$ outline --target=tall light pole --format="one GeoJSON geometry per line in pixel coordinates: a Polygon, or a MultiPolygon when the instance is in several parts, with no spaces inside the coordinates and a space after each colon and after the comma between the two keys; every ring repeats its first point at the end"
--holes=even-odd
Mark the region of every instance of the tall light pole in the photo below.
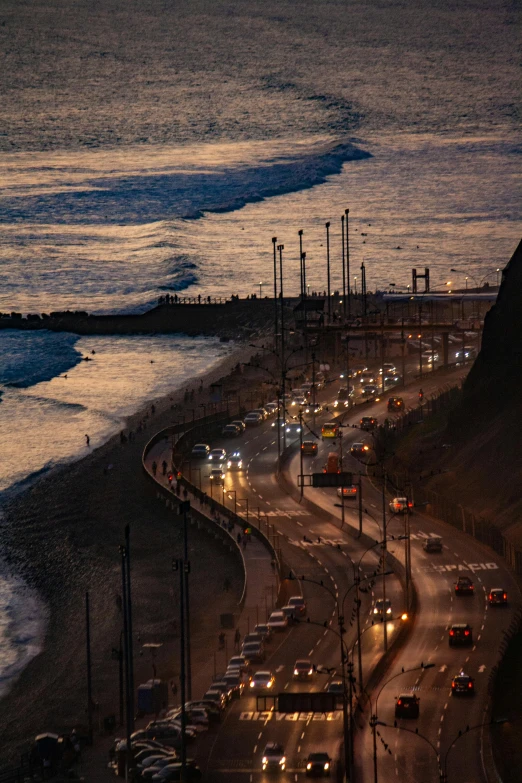
{"type": "MultiPolygon", "coordinates": [[[[283,277],[283,265],[282,252],[285,246],[281,244],[276,247],[279,253],[280,281],[281,309],[281,341],[281,382],[283,405],[283,412],[285,407],[285,357],[284,353],[285,349],[284,342],[284,300],[283,277]]],[[[283,428],[283,450],[286,450],[286,425],[283,428]]]]}
{"type": "Polygon", "coordinates": [[[259,283],[259,290],[260,300],[262,297],[262,289],[263,283],[261,280],[259,283]]]}
{"type": "Polygon", "coordinates": [[[330,272],[330,244],[329,233],[330,223],[328,220],[325,224],[326,230],[327,257],[327,281],[328,313],[328,318],[331,322],[331,295],[330,272]]]}
{"type": "Polygon", "coordinates": [[[276,249],[277,237],[272,237],[273,249],[273,267],[274,289],[274,347],[276,354],[278,349],[278,315],[277,292],[277,260],[276,249]]]}
{"type": "Polygon", "coordinates": [[[342,243],[342,280],[343,302],[343,314],[346,319],[346,309],[347,305],[346,300],[346,279],[345,256],[344,226],[345,218],[343,214],[341,217],[342,243]]]}
{"type": "Polygon", "coordinates": [[[303,263],[303,244],[302,239],[303,235],[303,231],[302,229],[298,231],[299,239],[299,245],[300,251],[299,249],[300,269],[300,296],[302,300],[305,292],[304,278],[303,263]]]}
{"type": "MultiPolygon", "coordinates": [[[[387,523],[386,514],[385,498],[386,488],[386,473],[383,465],[382,499],[382,511],[383,531],[382,554],[382,574],[383,596],[383,612],[385,615],[386,609],[386,581],[385,577],[387,556],[386,535],[386,527],[387,523]]],[[[387,624],[385,619],[383,628],[384,650],[386,653],[388,649],[387,624]]]]}
{"type": "Polygon", "coordinates": [[[348,299],[348,309],[347,313],[349,318],[351,315],[351,302],[350,279],[350,265],[349,242],[349,209],[345,209],[346,247],[346,278],[348,289],[347,293],[348,299]]]}

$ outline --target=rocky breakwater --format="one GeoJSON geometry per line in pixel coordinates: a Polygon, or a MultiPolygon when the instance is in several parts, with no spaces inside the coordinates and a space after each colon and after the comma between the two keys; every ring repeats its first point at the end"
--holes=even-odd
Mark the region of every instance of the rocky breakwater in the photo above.
{"type": "MultiPolygon", "coordinates": [[[[236,339],[247,338],[273,322],[274,300],[255,298],[244,299],[236,298],[222,302],[208,302],[202,298],[188,303],[163,303],[142,314],[91,315],[83,311],[54,312],[49,314],[30,314],[24,317],[20,313],[0,314],[0,328],[8,329],[64,331],[83,335],[122,334],[155,334],[182,333],[192,336],[199,335],[218,336],[224,339],[236,339]]],[[[295,300],[285,300],[290,309],[295,300]]]]}

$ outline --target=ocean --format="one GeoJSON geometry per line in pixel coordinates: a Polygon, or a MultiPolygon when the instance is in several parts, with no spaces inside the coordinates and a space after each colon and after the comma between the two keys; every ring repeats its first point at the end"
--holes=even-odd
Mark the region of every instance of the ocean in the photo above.
{"type": "MultiPolygon", "coordinates": [[[[74,308],[94,312],[143,312],[165,294],[227,296],[271,293],[272,236],[284,245],[285,292],[296,293],[299,286],[299,229],[303,229],[310,289],[324,290],[326,273],[325,221],[331,221],[332,287],[341,287],[341,215],[350,208],[351,285],[356,288],[364,261],[369,289],[406,289],[413,268],[430,267],[432,287],[494,284],[520,237],[520,95],[517,48],[520,37],[520,14],[516,3],[484,0],[360,0],[240,1],[166,0],[88,2],[84,0],[5,0],[0,11],[0,38],[5,56],[0,75],[0,312],[35,313],[74,308]]],[[[54,467],[83,457],[87,432],[94,447],[119,430],[127,414],[205,371],[229,350],[212,339],[165,336],[83,338],[71,334],[0,332],[0,501],[54,467]]],[[[19,577],[2,567],[0,581],[0,694],[41,647],[46,609],[19,577]]]]}

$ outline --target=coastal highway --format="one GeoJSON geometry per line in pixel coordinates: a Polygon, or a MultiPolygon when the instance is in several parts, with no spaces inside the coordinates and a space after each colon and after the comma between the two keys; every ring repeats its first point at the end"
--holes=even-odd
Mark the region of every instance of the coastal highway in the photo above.
{"type": "MultiPolygon", "coordinates": [[[[380,779],[438,780],[436,750],[443,755],[460,729],[483,722],[488,674],[498,657],[498,639],[510,623],[519,597],[515,586],[500,559],[485,551],[473,540],[416,512],[411,519],[413,575],[421,602],[413,637],[393,664],[383,681],[398,671],[429,662],[436,664],[432,670],[402,675],[382,690],[378,704],[378,720],[393,726],[395,695],[416,688],[422,700],[419,720],[399,723],[404,729],[416,727],[426,740],[399,729],[378,726],[377,754],[380,779]],[[475,640],[473,648],[448,648],[447,625],[463,620],[473,625],[475,640]],[[448,697],[451,679],[461,668],[475,677],[477,695],[472,699],[448,697]],[[453,582],[459,572],[470,574],[477,585],[474,598],[454,598],[453,582]],[[496,585],[507,589],[511,600],[509,608],[486,609],[485,592],[496,585]],[[445,542],[442,556],[423,552],[422,539],[429,534],[441,534],[445,542]]],[[[300,506],[280,489],[273,476],[276,447],[273,430],[268,422],[235,440],[210,445],[241,450],[247,469],[242,473],[227,475],[226,488],[239,499],[249,497],[251,510],[256,507],[274,523],[279,534],[284,559],[295,572],[329,585],[341,598],[352,583],[353,571],[349,558],[356,564],[364,550],[334,523],[300,506]],[[303,541],[304,534],[312,543],[303,541]]],[[[273,714],[257,714],[253,698],[245,697],[231,709],[207,754],[207,774],[213,779],[235,771],[239,775],[261,774],[260,755],[267,740],[283,741],[288,759],[288,768],[295,775],[301,774],[304,759],[311,750],[326,749],[333,758],[338,755],[342,724],[336,716],[326,722],[300,715],[275,721],[273,714]]],[[[271,668],[278,675],[276,691],[304,687],[291,680],[294,660],[310,656],[314,663],[329,667],[339,665],[339,643],[335,634],[311,625],[300,625],[285,634],[266,663],[256,668],[271,668]]],[[[448,771],[460,781],[485,781],[480,762],[480,730],[462,738],[448,756],[448,771]]],[[[360,607],[363,619],[363,671],[378,659],[383,648],[382,626],[370,628],[371,600],[380,594],[377,582],[360,607]]],[[[367,715],[358,719],[357,746],[358,780],[373,780],[372,738],[367,715]]],[[[335,606],[327,592],[304,580],[302,584],[308,607],[308,614],[313,621],[335,620],[335,606]]],[[[364,479],[364,497],[369,513],[364,515],[363,529],[379,541],[380,492],[364,479]]],[[[340,519],[335,490],[306,490],[306,496],[340,519]]],[[[399,586],[388,576],[386,597],[391,597],[394,610],[402,600],[399,586]]],[[[363,574],[376,568],[376,553],[369,551],[362,561],[363,574]]],[[[361,431],[346,428],[346,442],[359,438],[361,431]]],[[[314,676],[313,688],[325,687],[325,674],[314,676]]],[[[346,601],[345,615],[351,619],[353,590],[346,601]]],[[[389,548],[400,558],[403,547],[391,541],[389,548]]],[[[355,641],[353,624],[345,640],[349,648],[355,641]]],[[[356,526],[356,511],[347,511],[346,520],[356,526]]],[[[316,460],[320,465],[328,445],[320,446],[316,460]]],[[[294,476],[299,472],[291,461],[289,473],[294,476]]],[[[364,406],[372,414],[381,412],[372,406],[364,406]]]]}

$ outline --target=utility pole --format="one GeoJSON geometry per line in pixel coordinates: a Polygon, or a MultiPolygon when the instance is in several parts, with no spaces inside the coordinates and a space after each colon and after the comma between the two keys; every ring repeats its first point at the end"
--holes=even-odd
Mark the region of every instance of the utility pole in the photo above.
{"type": "Polygon", "coordinates": [[[382,501],[383,536],[382,553],[382,573],[383,595],[383,627],[384,651],[387,652],[388,648],[387,628],[386,607],[386,563],[387,559],[386,522],[386,507],[385,503],[386,495],[386,474],[383,463],[382,501]]]}
{"type": "Polygon", "coordinates": [[[347,291],[347,295],[348,299],[347,304],[348,305],[347,310],[348,318],[352,317],[351,316],[351,301],[350,278],[350,266],[349,243],[349,209],[345,209],[346,238],[346,269],[347,291]]]}
{"type": "Polygon", "coordinates": [[[186,669],[185,665],[186,661],[185,632],[185,572],[189,573],[190,569],[190,563],[184,559],[172,559],[172,565],[173,571],[179,571],[179,580],[180,598],[179,602],[180,620],[180,684],[181,706],[181,773],[181,783],[187,783],[186,731],[187,719],[185,706],[186,702],[186,669]]]}
{"type": "MultiPolygon", "coordinates": [[[[345,511],[344,484],[342,484],[341,489],[341,529],[345,528],[344,527],[345,521],[345,511]]],[[[339,433],[340,455],[340,462],[339,460],[341,474],[343,474],[343,434],[341,429],[339,426],[339,433]]]]}
{"type": "Polygon", "coordinates": [[[302,500],[304,494],[303,473],[303,417],[302,410],[301,407],[299,411],[300,433],[300,467],[301,481],[300,496],[302,500]]]}
{"type": "Polygon", "coordinates": [[[302,241],[303,233],[302,229],[298,231],[299,239],[299,245],[300,249],[299,253],[300,265],[300,297],[302,301],[304,297],[304,281],[303,258],[303,245],[302,241]]]}
{"type": "Polygon", "coordinates": [[[277,354],[278,348],[278,315],[277,292],[277,264],[276,247],[277,237],[272,237],[273,249],[273,264],[274,286],[274,349],[277,354]]]}
{"type": "Polygon", "coordinates": [[[359,472],[358,493],[358,501],[359,531],[358,537],[362,536],[363,507],[362,492],[362,476],[359,472]]]}
{"type": "Polygon", "coordinates": [[[345,250],[344,227],[345,218],[343,214],[341,217],[342,241],[342,271],[343,311],[344,318],[346,318],[346,280],[345,257],[345,250]]]}
{"type": "MultiPolygon", "coordinates": [[[[281,312],[281,374],[282,386],[283,408],[283,415],[285,415],[285,356],[284,333],[284,301],[283,278],[283,265],[282,252],[285,246],[281,244],[276,247],[279,252],[280,280],[281,312]]],[[[283,450],[286,450],[286,426],[283,427],[283,450]]]]}
{"type": "Polygon", "coordinates": [[[133,636],[132,613],[131,579],[130,574],[130,527],[127,523],[125,527],[126,572],[126,579],[127,589],[126,593],[128,608],[127,622],[128,624],[128,646],[129,684],[129,691],[128,695],[129,705],[129,715],[132,731],[134,731],[134,679],[133,656],[133,636]]]}
{"type": "Polygon", "coordinates": [[[132,749],[131,745],[132,723],[132,714],[129,714],[130,699],[129,698],[129,650],[128,617],[127,585],[126,576],[126,546],[120,545],[121,565],[122,589],[123,629],[123,650],[125,666],[125,696],[126,714],[125,718],[126,732],[126,754],[125,777],[126,783],[129,783],[130,774],[129,774],[132,761],[132,749]]]}
{"type": "Polygon", "coordinates": [[[325,223],[326,231],[327,255],[327,281],[328,313],[328,318],[330,323],[332,314],[331,309],[331,295],[330,272],[330,246],[329,233],[330,223],[329,221],[325,223]]]}

